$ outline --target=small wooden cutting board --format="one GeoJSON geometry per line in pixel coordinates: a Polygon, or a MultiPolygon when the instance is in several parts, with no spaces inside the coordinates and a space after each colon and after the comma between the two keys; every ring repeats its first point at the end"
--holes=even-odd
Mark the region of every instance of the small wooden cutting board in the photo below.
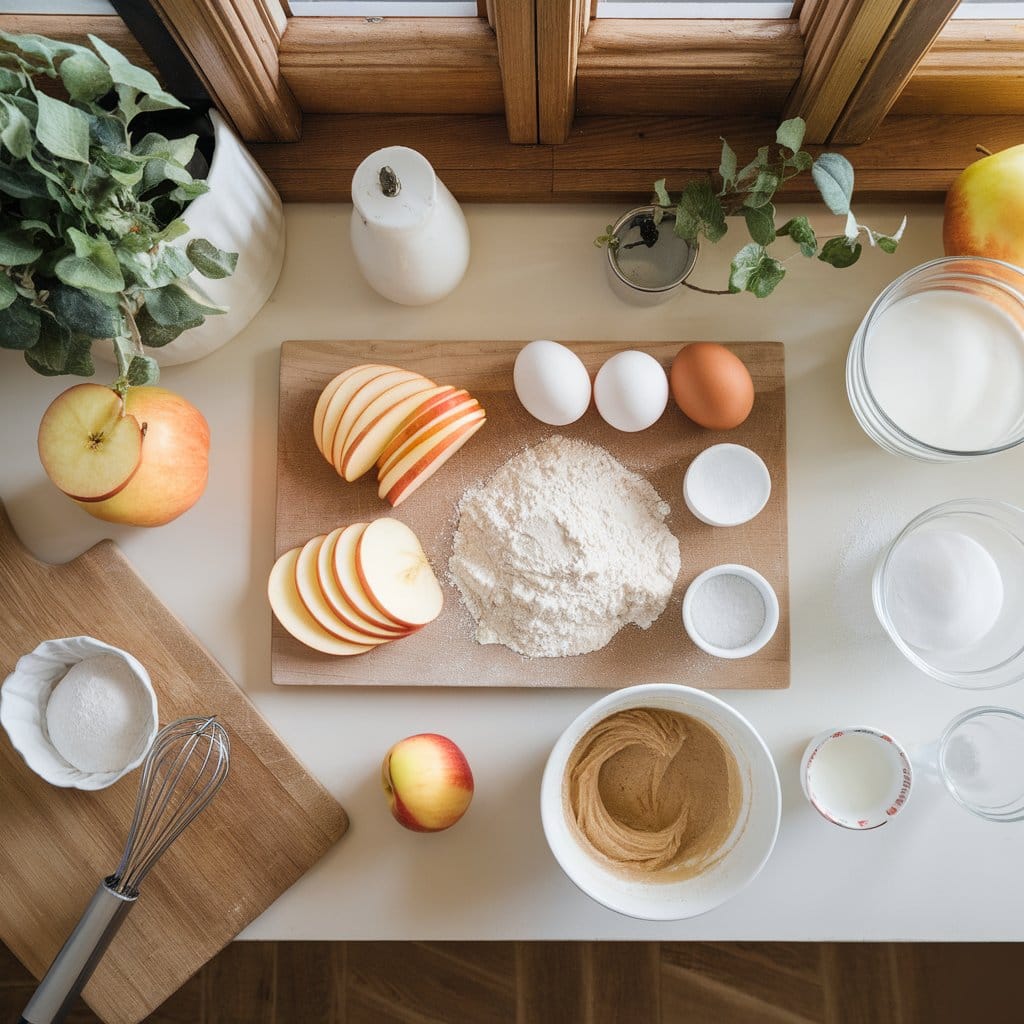
{"type": "MultiPolygon", "coordinates": [[[[314,652],[289,636],[275,619],[272,636],[272,679],[279,684],[503,686],[612,688],[648,682],[677,682],[705,689],[728,688],[771,689],[789,686],[790,664],[784,346],[774,342],[742,342],[728,345],[750,369],[756,394],[753,412],[744,424],[729,432],[708,431],[694,425],[673,404],[650,429],[629,435],[611,428],[592,407],[574,424],[556,429],[532,419],[517,400],[511,383],[514,359],[524,342],[290,342],[281,351],[276,532],[276,554],[344,524],[390,515],[407,523],[417,534],[445,590],[445,607],[440,618],[414,635],[355,657],[332,657],[314,652]],[[577,657],[526,659],[500,645],[481,646],[474,640],[472,620],[446,575],[460,499],[467,487],[490,476],[507,458],[555,433],[592,442],[650,481],[671,509],[667,524],[680,541],[682,568],[666,611],[648,630],[627,626],[603,649],[577,657]],[[321,390],[334,375],[351,366],[370,362],[391,364],[416,371],[438,382],[466,388],[487,410],[487,423],[445,466],[395,510],[378,497],[374,472],[353,484],[343,481],[317,450],[312,437],[312,413],[321,390]],[[681,601],[687,585],[703,570],[722,563],[743,563],[762,573],[777,592],[781,618],[774,638],[758,654],[728,662],[703,653],[688,639],[681,624],[681,601]],[[708,446],[725,441],[746,445],[762,456],[772,476],[772,493],[766,508],[748,524],[725,529],[704,525],[690,514],[682,497],[683,474],[694,457],[708,446]]],[[[593,375],[609,356],[628,348],[641,348],[669,367],[680,343],[567,342],[593,375]]]]}
{"type": "MultiPolygon", "coordinates": [[[[0,503],[0,677],[6,677],[20,656],[47,639],[86,634],[132,652],[148,670],[158,697],[161,725],[186,715],[217,714],[231,739],[231,774],[214,801],[158,863],[83,994],[88,1005],[108,1024],[133,1024],[148,1015],[323,856],[348,827],[344,810],[293,756],[226,672],[147,587],[112,541],[103,541],[65,565],[53,566],[36,560],[20,544],[0,503]]],[[[54,788],[31,772],[0,730],[0,938],[37,978],[43,975],[102,879],[116,869],[127,835],[140,779],[136,771],[106,790],[94,793],[54,788]]]]}

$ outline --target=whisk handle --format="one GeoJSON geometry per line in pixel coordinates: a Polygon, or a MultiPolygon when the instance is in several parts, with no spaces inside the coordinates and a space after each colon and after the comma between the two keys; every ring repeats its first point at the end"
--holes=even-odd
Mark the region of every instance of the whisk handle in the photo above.
{"type": "Polygon", "coordinates": [[[100,885],[82,916],[47,972],[23,1013],[20,1024],[60,1024],[90,977],[124,918],[136,901],[116,893],[105,881],[100,885]]]}

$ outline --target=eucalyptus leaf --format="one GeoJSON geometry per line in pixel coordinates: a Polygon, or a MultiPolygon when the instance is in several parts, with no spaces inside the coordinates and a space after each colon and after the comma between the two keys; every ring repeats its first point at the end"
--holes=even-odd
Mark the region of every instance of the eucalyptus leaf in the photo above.
{"type": "Polygon", "coordinates": [[[771,244],[776,239],[775,220],[775,207],[770,203],[756,208],[746,207],[743,212],[747,227],[752,239],[757,243],[763,246],[771,244]]]}
{"type": "Polygon", "coordinates": [[[813,158],[809,152],[801,151],[794,154],[786,160],[786,165],[795,169],[799,172],[808,170],[813,165],[813,158]]]}
{"type": "Polygon", "coordinates": [[[135,355],[131,360],[126,375],[126,379],[129,386],[144,386],[154,384],[159,380],[159,366],[152,357],[144,355],[135,355]]]}
{"type": "Polygon", "coordinates": [[[767,297],[782,280],[785,275],[785,269],[780,261],[770,256],[762,245],[751,243],[742,248],[732,260],[730,267],[729,290],[733,292],[748,291],[760,298],[767,297]]]}
{"type": "Polygon", "coordinates": [[[133,65],[118,51],[94,35],[89,35],[88,39],[108,67],[113,82],[141,93],[153,102],[144,109],[154,110],[161,109],[185,109],[186,105],[164,91],[153,75],[143,69],[133,65]]]}
{"type": "Polygon", "coordinates": [[[0,310],[5,310],[13,303],[18,296],[18,290],[9,277],[5,274],[0,274],[0,310]]]}
{"type": "Polygon", "coordinates": [[[819,156],[812,166],[811,171],[812,177],[826,205],[833,214],[846,215],[849,211],[853,192],[854,180],[853,168],[845,157],[834,153],[824,153],[819,156]]]}
{"type": "Polygon", "coordinates": [[[32,347],[39,339],[41,315],[40,311],[20,295],[11,305],[0,311],[0,347],[12,349],[27,349],[32,347]]]}
{"type": "Polygon", "coordinates": [[[760,170],[744,201],[744,207],[755,208],[763,206],[770,202],[780,183],[779,176],[770,170],[760,170]]]}
{"type": "Polygon", "coordinates": [[[136,325],[144,345],[150,348],[157,348],[165,346],[180,336],[184,331],[200,324],[201,320],[192,323],[175,326],[169,326],[158,324],[149,313],[147,307],[143,306],[135,316],[136,325]]]}
{"type": "Polygon", "coordinates": [[[86,103],[99,99],[113,88],[113,80],[105,64],[93,53],[84,49],[69,56],[60,63],[59,72],[62,81],[70,97],[74,100],[86,103]]]}
{"type": "Polygon", "coordinates": [[[75,335],[49,318],[44,317],[39,339],[33,347],[25,352],[25,360],[36,372],[48,376],[71,374],[82,376],[92,376],[95,370],[91,355],[91,339],[75,335]]]}
{"type": "Polygon", "coordinates": [[[10,167],[0,163],[0,193],[15,199],[38,198],[49,198],[45,179],[32,168],[24,166],[10,167]]]}
{"type": "Polygon", "coordinates": [[[876,245],[888,254],[894,254],[899,244],[897,239],[890,236],[878,235],[875,239],[876,245]]]}
{"type": "Polygon", "coordinates": [[[38,113],[36,132],[40,144],[55,156],[84,163],[89,163],[89,117],[84,111],[44,93],[37,93],[38,113]]]}
{"type": "Polygon", "coordinates": [[[197,271],[203,276],[209,279],[220,279],[228,277],[235,272],[239,254],[221,250],[205,239],[198,238],[190,241],[186,249],[189,258],[197,271]]]}
{"type": "Polygon", "coordinates": [[[675,234],[692,244],[697,244],[699,235],[703,234],[711,243],[717,242],[727,231],[724,207],[707,180],[696,180],[687,184],[682,191],[675,213],[675,234]]]}
{"type": "Polygon", "coordinates": [[[666,178],[661,178],[655,182],[653,187],[657,203],[663,206],[667,207],[672,205],[672,201],[666,188],[666,178]]]}
{"type": "Polygon", "coordinates": [[[795,117],[782,122],[778,127],[776,133],[776,140],[777,144],[789,150],[794,154],[799,152],[803,143],[806,125],[803,119],[799,117],[795,117]]]}
{"type": "Polygon", "coordinates": [[[160,245],[156,253],[126,254],[119,257],[122,266],[131,278],[138,284],[148,289],[158,289],[186,278],[191,274],[194,268],[188,254],[183,250],[172,245],[160,245]]]}
{"type": "Polygon", "coordinates": [[[42,254],[43,249],[35,244],[30,233],[21,229],[0,231],[0,266],[22,266],[33,262],[42,254]]]}
{"type": "Polygon", "coordinates": [[[858,242],[851,243],[844,235],[829,239],[822,247],[818,259],[840,269],[852,266],[860,257],[862,250],[862,244],[858,242]]]}
{"type": "Polygon", "coordinates": [[[123,318],[115,298],[111,294],[72,287],[57,281],[51,286],[47,303],[58,323],[71,331],[76,331],[91,338],[111,338],[122,330],[123,318]]]}
{"type": "Polygon", "coordinates": [[[0,130],[0,143],[15,158],[24,159],[30,151],[32,146],[32,122],[17,104],[6,97],[0,97],[3,126],[0,130]]]}
{"type": "Polygon", "coordinates": [[[786,222],[777,230],[779,235],[788,236],[799,245],[802,255],[809,258],[814,256],[817,252],[818,246],[817,239],[807,217],[801,215],[786,222]]]}
{"type": "Polygon", "coordinates": [[[719,169],[719,173],[723,183],[723,187],[719,195],[723,195],[727,191],[735,184],[737,176],[737,156],[735,152],[726,140],[722,138],[722,148],[719,169]]]}
{"type": "Polygon", "coordinates": [[[125,282],[115,253],[106,238],[93,238],[74,228],[69,228],[68,237],[74,246],[74,255],[66,256],[57,263],[55,269],[56,276],[66,284],[79,288],[88,288],[103,292],[119,292],[125,288],[125,282]]]}
{"type": "Polygon", "coordinates": [[[145,306],[153,320],[158,324],[165,327],[198,327],[206,315],[222,312],[218,307],[202,304],[185,291],[180,285],[171,284],[161,288],[144,290],[145,306]]]}

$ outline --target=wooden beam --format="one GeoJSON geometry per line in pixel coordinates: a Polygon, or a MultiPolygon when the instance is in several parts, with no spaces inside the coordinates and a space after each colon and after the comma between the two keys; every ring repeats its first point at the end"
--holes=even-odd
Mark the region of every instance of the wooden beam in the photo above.
{"type": "Polygon", "coordinates": [[[520,0],[491,0],[491,15],[496,36],[507,128],[510,141],[516,143],[537,143],[538,137],[536,18],[534,4],[520,0]]]}
{"type": "Polygon", "coordinates": [[[281,40],[279,55],[281,74],[305,113],[501,113],[504,107],[496,37],[483,18],[385,18],[373,23],[365,18],[291,17],[281,40]]]}
{"type": "Polygon", "coordinates": [[[897,100],[892,112],[898,115],[933,113],[957,113],[1024,114],[1024,20],[955,20],[947,24],[913,74],[897,100]]]}
{"type": "Polygon", "coordinates": [[[826,141],[901,6],[902,0],[819,0],[807,20],[814,28],[805,39],[806,55],[802,74],[785,108],[785,116],[802,116],[807,123],[807,140],[811,143],[822,143],[826,141]]]}
{"type": "Polygon", "coordinates": [[[114,47],[133,63],[157,75],[157,69],[122,19],[115,15],[34,15],[2,14],[0,18],[0,30],[15,34],[37,34],[82,45],[88,45],[88,34],[95,35],[114,47]]]}
{"type": "Polygon", "coordinates": [[[596,19],[579,47],[576,106],[579,115],[652,114],[698,114],[710,110],[721,113],[778,114],[800,75],[804,56],[803,40],[796,20],[693,19],[651,20],[596,19]]]}
{"type": "Polygon", "coordinates": [[[543,143],[559,144],[565,140],[569,132],[575,112],[577,61],[583,30],[584,13],[589,0],[536,0],[536,32],[539,140],[543,143]]]}
{"type": "Polygon", "coordinates": [[[831,141],[850,144],[862,142],[872,135],[894,104],[903,88],[959,4],[959,0],[906,0],[889,27],[832,130],[831,141]]]}
{"type": "Polygon", "coordinates": [[[296,140],[301,134],[301,111],[290,89],[281,76],[278,53],[287,18],[278,0],[151,0],[194,67],[219,108],[247,141],[266,140],[296,140]]]}
{"type": "MultiPolygon", "coordinates": [[[[352,173],[365,154],[398,139],[424,153],[456,196],[462,201],[613,201],[625,204],[646,200],[654,180],[664,176],[675,191],[690,177],[707,173],[718,167],[723,134],[744,160],[774,136],[776,118],[724,117],[578,117],[565,145],[516,145],[509,142],[502,116],[308,115],[299,144],[254,144],[252,151],[287,201],[348,201],[352,173]]],[[[855,200],[940,200],[958,173],[977,157],[974,146],[982,138],[994,151],[1020,142],[1020,119],[1012,116],[888,117],[868,143],[835,149],[846,154],[856,168],[855,200]]],[[[785,200],[819,200],[814,185],[806,174],[785,189],[785,200]]]]}

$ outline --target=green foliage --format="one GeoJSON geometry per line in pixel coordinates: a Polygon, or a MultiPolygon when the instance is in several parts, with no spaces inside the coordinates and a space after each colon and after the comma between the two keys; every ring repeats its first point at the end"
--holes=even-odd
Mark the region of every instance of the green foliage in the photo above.
{"type": "MultiPolygon", "coordinates": [[[[760,147],[755,158],[740,168],[737,155],[724,138],[716,183],[713,178],[686,182],[677,200],[673,200],[663,178],[654,185],[655,224],[666,210],[675,215],[675,233],[695,247],[701,235],[712,243],[720,240],[727,231],[727,217],[741,217],[753,242],[743,246],[731,262],[728,291],[714,295],[747,291],[762,299],[770,294],[786,275],[784,264],[766,250],[779,236],[788,237],[804,257],[816,258],[837,268],[849,267],[859,259],[863,248],[858,236],[865,234],[870,245],[890,254],[896,250],[907,220],[890,236],[858,223],[850,210],[855,174],[848,160],[839,154],[825,153],[816,158],[802,149],[806,127],[802,118],[793,118],[779,124],[773,144],[760,147]],[[787,182],[808,170],[829,212],[846,218],[845,232],[820,242],[807,217],[795,217],[776,227],[774,199],[776,192],[787,182]]],[[[594,244],[616,247],[620,244],[610,225],[594,244]]]]}
{"type": "Polygon", "coordinates": [[[169,139],[154,132],[135,140],[131,124],[139,113],[181,108],[185,105],[161,89],[157,80],[97,37],[89,36],[93,49],[34,35],[0,34],[0,346],[24,351],[26,362],[41,375],[94,374],[90,349],[94,339],[112,339],[118,362],[117,389],[154,382],[158,377],[156,362],[142,352],[142,345],[162,346],[210,315],[225,311],[208,300],[190,278],[193,272],[212,280],[234,272],[238,254],[224,252],[204,239],[192,239],[186,247],[171,244],[189,231],[180,215],[189,202],[208,189],[188,171],[198,138],[169,139]],[[41,76],[56,81],[64,90],[39,91],[34,80],[41,76]]]}

